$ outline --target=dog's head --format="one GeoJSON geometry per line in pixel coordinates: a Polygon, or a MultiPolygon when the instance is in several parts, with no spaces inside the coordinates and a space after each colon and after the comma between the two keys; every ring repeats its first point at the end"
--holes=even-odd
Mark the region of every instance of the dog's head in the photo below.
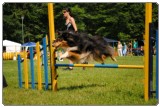
{"type": "Polygon", "coordinates": [[[60,38],[65,41],[66,41],[69,46],[70,47],[77,46],[78,41],[80,40],[79,37],[80,37],[79,34],[72,31],[59,31],[58,34],[58,38],[60,38]]]}
{"type": "Polygon", "coordinates": [[[58,38],[52,42],[52,46],[56,48],[63,47],[68,47],[68,45],[66,41],[62,39],[58,38]]]}

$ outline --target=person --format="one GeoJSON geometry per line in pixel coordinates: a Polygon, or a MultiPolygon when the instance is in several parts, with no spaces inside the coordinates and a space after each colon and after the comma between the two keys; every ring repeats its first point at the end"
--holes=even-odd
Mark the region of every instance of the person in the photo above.
{"type": "Polygon", "coordinates": [[[40,49],[41,57],[41,66],[45,65],[44,64],[44,53],[42,45],[40,45],[40,49]]]}
{"type": "MultiPolygon", "coordinates": [[[[74,17],[72,16],[71,9],[69,8],[64,8],[62,11],[64,18],[65,18],[65,22],[66,30],[72,31],[76,33],[77,33],[78,29],[77,31],[77,27],[74,17]]],[[[69,70],[73,70],[73,67],[67,67],[66,70],[69,69],[69,70]]],[[[69,62],[70,64],[74,64],[73,63],[70,59],[69,62]]]]}
{"type": "Polygon", "coordinates": [[[118,51],[118,56],[122,56],[122,45],[120,41],[118,41],[118,47],[117,45],[118,51]]]}
{"type": "Polygon", "coordinates": [[[134,55],[138,55],[139,51],[138,53],[138,43],[135,39],[133,42],[133,51],[134,55]]]}
{"type": "Polygon", "coordinates": [[[67,30],[77,32],[77,26],[75,22],[75,20],[71,14],[71,9],[69,8],[64,8],[62,12],[63,12],[63,16],[64,16],[66,23],[65,21],[66,29],[67,30]]]}
{"type": "Polygon", "coordinates": [[[133,47],[134,49],[138,48],[138,43],[135,39],[133,43],[133,47]]]}
{"type": "Polygon", "coordinates": [[[127,46],[125,42],[124,41],[123,52],[123,56],[126,56],[127,54],[127,46]]]}
{"type": "Polygon", "coordinates": [[[132,54],[132,44],[133,43],[129,42],[128,47],[128,54],[132,54]]]}

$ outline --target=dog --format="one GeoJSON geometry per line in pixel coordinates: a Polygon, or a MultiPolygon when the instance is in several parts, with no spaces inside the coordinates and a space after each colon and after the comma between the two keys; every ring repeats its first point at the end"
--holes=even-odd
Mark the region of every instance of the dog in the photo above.
{"type": "Polygon", "coordinates": [[[89,52],[83,52],[83,53],[79,51],[78,50],[77,46],[71,47],[66,43],[68,42],[63,40],[57,39],[53,42],[52,46],[54,46],[57,50],[57,48],[61,48],[66,51],[63,55],[61,55],[59,59],[62,60],[60,59],[66,58],[70,59],[72,62],[77,63],[86,63],[87,61],[86,62],[88,55],[91,53],[89,52]]]}
{"type": "Polygon", "coordinates": [[[54,42],[53,40],[52,46],[56,48],[61,48],[65,50],[66,51],[62,56],[61,54],[60,59],[66,58],[70,59],[73,63],[85,63],[90,61],[93,60],[102,64],[104,64],[104,62],[107,57],[112,57],[110,58],[114,61],[117,61],[115,57],[114,56],[114,49],[110,46],[109,45],[103,38],[104,37],[96,36],[89,36],[88,34],[84,33],[76,33],[69,31],[61,31],[60,33],[59,31],[59,36],[54,42]]]}

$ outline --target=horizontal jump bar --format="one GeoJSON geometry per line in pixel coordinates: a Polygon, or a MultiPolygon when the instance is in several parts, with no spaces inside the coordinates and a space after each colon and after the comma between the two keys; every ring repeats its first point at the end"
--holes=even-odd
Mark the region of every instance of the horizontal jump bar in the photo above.
{"type": "Polygon", "coordinates": [[[125,65],[111,64],[55,64],[56,67],[64,67],[68,66],[73,67],[90,67],[103,68],[125,68],[138,69],[142,69],[145,67],[142,65],[125,65]]]}

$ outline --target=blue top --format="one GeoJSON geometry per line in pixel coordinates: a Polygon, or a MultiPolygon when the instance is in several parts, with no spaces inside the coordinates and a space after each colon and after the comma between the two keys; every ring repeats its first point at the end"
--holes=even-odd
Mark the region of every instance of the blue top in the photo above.
{"type": "Polygon", "coordinates": [[[123,50],[127,49],[126,43],[125,45],[124,43],[123,50]]]}
{"type": "Polygon", "coordinates": [[[133,46],[133,48],[138,48],[138,42],[134,41],[133,46]]]}

